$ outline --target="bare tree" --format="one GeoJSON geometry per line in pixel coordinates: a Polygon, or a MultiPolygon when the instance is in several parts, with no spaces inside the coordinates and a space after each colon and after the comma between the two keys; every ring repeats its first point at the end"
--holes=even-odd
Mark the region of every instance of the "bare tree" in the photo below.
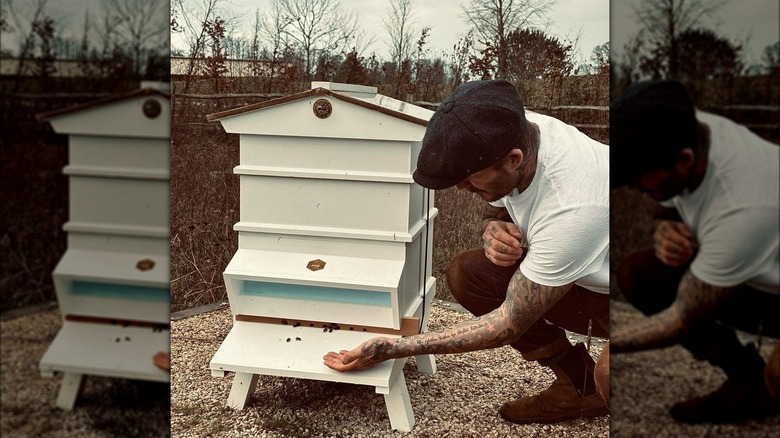
{"type": "Polygon", "coordinates": [[[332,52],[339,53],[349,46],[349,42],[358,32],[357,16],[352,12],[345,11],[337,0],[279,0],[279,5],[284,13],[283,17],[289,21],[289,25],[285,27],[285,31],[292,41],[300,47],[305,64],[304,68],[308,79],[312,76],[314,60],[332,52]]]}
{"type": "Polygon", "coordinates": [[[181,32],[184,36],[185,41],[188,46],[188,51],[189,59],[185,76],[183,93],[187,93],[191,85],[193,77],[197,72],[198,64],[198,60],[203,58],[206,42],[208,36],[206,30],[205,23],[212,22],[220,11],[218,4],[219,0],[202,0],[198,3],[191,6],[186,6],[184,0],[172,0],[171,5],[172,10],[171,15],[177,19],[171,22],[172,27],[172,31],[181,32]]]}
{"type": "Polygon", "coordinates": [[[386,16],[382,19],[383,27],[386,32],[388,40],[386,42],[390,50],[390,59],[399,66],[405,59],[409,59],[414,49],[414,36],[416,32],[413,26],[412,0],[389,0],[390,8],[386,16]]]}
{"type": "MultiPolygon", "coordinates": [[[[283,59],[289,48],[289,40],[287,32],[287,28],[291,23],[292,18],[285,13],[284,5],[282,0],[270,0],[268,12],[261,17],[258,9],[256,17],[257,22],[256,31],[259,35],[257,43],[258,52],[261,40],[267,45],[268,54],[270,65],[266,72],[267,81],[266,86],[266,91],[271,92],[273,88],[275,78],[282,68],[283,59]]],[[[257,69],[257,74],[261,71],[257,69]]]]}
{"type": "Polygon", "coordinates": [[[9,31],[14,31],[18,46],[16,55],[19,63],[18,65],[17,78],[23,73],[25,61],[34,55],[35,43],[35,33],[33,28],[33,24],[41,21],[45,14],[45,10],[48,4],[48,0],[35,0],[31,2],[28,1],[10,0],[3,4],[7,8],[6,12],[9,18],[6,25],[9,31]]]}
{"type": "Polygon", "coordinates": [[[121,41],[127,45],[134,62],[133,73],[139,77],[142,73],[143,60],[142,51],[155,41],[164,40],[160,47],[169,47],[168,38],[169,10],[165,7],[165,3],[154,0],[108,0],[104,5],[115,16],[115,30],[121,41]]]}
{"type": "Polygon", "coordinates": [[[726,0],[649,0],[640,2],[634,6],[634,12],[646,34],[646,41],[652,47],[662,47],[667,56],[665,60],[665,78],[670,79],[677,79],[679,75],[679,41],[680,35],[694,28],[699,27],[704,20],[713,16],[718,12],[726,0]]]}
{"type": "Polygon", "coordinates": [[[496,73],[496,78],[505,78],[507,73],[508,39],[510,32],[520,29],[529,28],[545,28],[548,23],[547,14],[556,0],[470,0],[469,4],[463,6],[465,18],[473,30],[478,42],[485,47],[497,64],[496,73]]]}

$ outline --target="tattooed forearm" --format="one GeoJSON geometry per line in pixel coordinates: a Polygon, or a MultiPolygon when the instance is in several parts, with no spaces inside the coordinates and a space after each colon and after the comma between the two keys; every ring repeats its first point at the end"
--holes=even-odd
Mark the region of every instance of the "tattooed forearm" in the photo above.
{"type": "Polygon", "coordinates": [[[680,283],[676,300],[670,307],[659,313],[624,327],[615,329],[610,338],[610,350],[616,352],[640,351],[670,346],[680,342],[689,331],[694,330],[704,321],[713,319],[720,308],[728,303],[739,287],[717,287],[701,281],[688,271],[683,277],[680,283]]]}
{"type": "Polygon", "coordinates": [[[381,353],[381,360],[425,354],[457,353],[492,348],[508,344],[516,340],[570,289],[571,285],[556,287],[542,286],[526,278],[518,269],[509,285],[505,302],[497,309],[479,318],[461,323],[439,332],[426,333],[405,338],[388,341],[386,347],[381,353]]]}

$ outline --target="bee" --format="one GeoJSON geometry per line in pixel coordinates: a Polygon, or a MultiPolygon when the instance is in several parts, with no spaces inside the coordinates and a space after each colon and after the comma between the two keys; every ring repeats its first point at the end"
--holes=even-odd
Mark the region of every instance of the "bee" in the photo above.
{"type": "Polygon", "coordinates": [[[291,340],[291,338],[287,338],[286,341],[286,342],[290,342],[291,340]]]}
{"type": "Polygon", "coordinates": [[[300,337],[296,337],[295,340],[297,341],[301,341],[301,338],[300,337]]]}

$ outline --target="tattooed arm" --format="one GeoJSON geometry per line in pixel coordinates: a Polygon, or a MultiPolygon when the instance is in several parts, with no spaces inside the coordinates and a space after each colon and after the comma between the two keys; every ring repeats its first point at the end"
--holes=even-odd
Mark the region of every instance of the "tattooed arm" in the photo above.
{"type": "Polygon", "coordinates": [[[340,353],[330,352],[323,358],[327,366],[339,371],[350,371],[368,368],[389,359],[428,354],[458,353],[498,347],[515,341],[571,288],[571,284],[558,287],[542,286],[526,278],[518,269],[509,284],[506,300],[499,308],[474,320],[467,321],[439,331],[396,339],[381,337],[370,339],[351,351],[342,350],[340,353]]]}
{"type": "Polygon", "coordinates": [[[740,286],[728,287],[713,286],[698,279],[689,270],[684,275],[678,288],[677,298],[670,307],[659,313],[623,327],[614,329],[610,338],[610,351],[615,352],[628,352],[662,348],[674,345],[680,342],[687,333],[696,327],[700,322],[710,320],[715,317],[719,309],[726,305],[738,290],[740,286]]]}

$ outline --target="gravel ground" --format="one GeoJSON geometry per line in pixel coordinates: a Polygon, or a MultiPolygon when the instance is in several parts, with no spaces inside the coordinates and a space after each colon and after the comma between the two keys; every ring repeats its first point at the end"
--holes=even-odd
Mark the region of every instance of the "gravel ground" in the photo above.
{"type": "MultiPolygon", "coordinates": [[[[248,406],[240,412],[225,407],[232,380],[232,373],[224,378],[211,377],[208,364],[232,325],[229,309],[221,309],[172,322],[172,401],[171,433],[176,437],[390,437],[395,436],[428,437],[528,437],[544,436],[569,437],[609,437],[609,417],[590,420],[577,420],[555,425],[517,425],[504,421],[497,412],[503,402],[520,396],[534,394],[546,388],[554,379],[552,372],[532,362],[526,362],[510,347],[465,354],[436,356],[438,372],[432,375],[418,373],[413,358],[407,362],[404,371],[416,422],[411,433],[392,432],[382,396],[367,386],[289,378],[262,376],[248,406]]],[[[432,330],[468,319],[470,315],[438,303],[432,307],[429,325],[432,330]]],[[[604,344],[595,339],[590,351],[596,358],[604,344]]]]}
{"type": "MultiPolygon", "coordinates": [[[[780,437],[780,415],[757,421],[725,425],[689,425],[677,422],[669,416],[668,411],[674,403],[711,392],[719,387],[725,379],[725,375],[720,369],[696,360],[682,347],[677,346],[661,350],[610,355],[611,383],[611,415],[610,436],[618,438],[633,437],[780,437]]],[[[612,329],[642,317],[640,313],[624,302],[613,301],[611,308],[612,329]]],[[[761,352],[765,360],[778,340],[769,338],[763,338],[761,352]]],[[[739,333],[743,342],[755,342],[755,336],[739,333]]]]}
{"type": "Polygon", "coordinates": [[[61,327],[61,316],[58,309],[51,306],[47,309],[10,318],[5,315],[0,325],[0,339],[2,362],[2,392],[0,396],[0,437],[77,437],[81,438],[128,437],[169,437],[170,407],[170,386],[163,383],[90,376],[85,379],[84,387],[73,411],[64,411],[54,406],[62,378],[60,373],[53,378],[41,377],[37,364],[61,327]]]}
{"type": "MultiPolygon", "coordinates": [[[[722,372],[694,359],[681,347],[647,352],[611,356],[612,419],[577,420],[557,425],[515,425],[503,421],[496,412],[502,401],[543,390],[553,379],[552,373],[534,363],[525,362],[509,347],[463,355],[437,355],[438,372],[433,375],[419,374],[411,358],[404,370],[417,423],[410,434],[391,431],[382,396],[365,386],[263,376],[246,410],[234,411],[225,406],[233,377],[212,378],[207,364],[232,326],[227,308],[199,314],[172,322],[173,373],[170,403],[166,384],[90,376],[73,412],[61,411],[54,404],[62,377],[46,378],[39,375],[37,364],[61,325],[59,310],[52,308],[8,319],[1,321],[2,371],[0,434],[4,437],[155,437],[159,436],[192,437],[306,437],[329,436],[493,437],[530,436],[595,437],[679,437],[683,436],[754,437],[775,437],[780,427],[780,416],[733,425],[685,425],[674,422],[667,413],[672,403],[716,389],[725,378],[722,372]]],[[[431,310],[431,329],[469,319],[469,315],[438,302],[431,310]]],[[[612,324],[617,326],[639,318],[640,314],[624,303],[615,300],[612,307],[612,324]]],[[[766,356],[778,340],[764,338],[761,352],[766,356]]],[[[596,358],[601,351],[603,341],[595,338],[590,352],[596,358]]],[[[755,342],[755,337],[743,335],[744,342],[755,342]]]]}

